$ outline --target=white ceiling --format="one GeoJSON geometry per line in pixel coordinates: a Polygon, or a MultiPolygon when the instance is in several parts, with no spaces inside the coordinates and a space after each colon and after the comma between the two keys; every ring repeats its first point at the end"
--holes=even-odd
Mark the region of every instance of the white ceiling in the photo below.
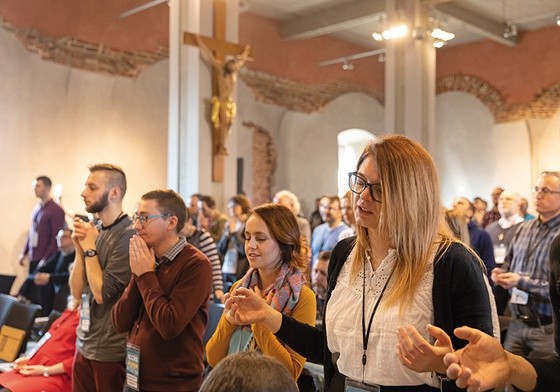
{"type": "MultiPolygon", "coordinates": [[[[328,34],[367,48],[377,49],[382,46],[371,38],[371,32],[380,30],[380,23],[384,18],[384,0],[241,0],[241,10],[249,11],[281,22],[281,31],[285,38],[290,39],[306,38],[328,34]]],[[[515,46],[515,39],[504,39],[503,33],[506,22],[517,25],[519,32],[555,25],[556,15],[560,15],[560,0],[424,0],[430,9],[429,14],[445,25],[445,29],[452,32],[457,36],[448,45],[454,45],[488,38],[509,46],[515,46]]]]}

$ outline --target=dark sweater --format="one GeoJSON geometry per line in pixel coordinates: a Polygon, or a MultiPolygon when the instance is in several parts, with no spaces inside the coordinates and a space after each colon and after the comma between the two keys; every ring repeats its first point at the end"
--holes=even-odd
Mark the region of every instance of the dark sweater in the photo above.
{"type": "MultiPolygon", "coordinates": [[[[453,329],[465,325],[479,329],[492,336],[492,323],[491,310],[487,288],[483,279],[481,266],[475,257],[460,244],[454,242],[436,262],[434,266],[434,278],[432,291],[434,314],[434,324],[442,329],[451,337],[454,349],[458,349],[465,346],[466,342],[458,339],[453,335],[453,329]]],[[[333,362],[332,353],[328,350],[326,335],[327,325],[321,330],[300,323],[284,315],[281,327],[277,334],[279,338],[298,352],[309,359],[324,364],[325,386],[325,391],[332,392],[344,391],[344,376],[339,373],[333,362]]],[[[336,285],[339,273],[354,245],[355,236],[347,239],[340,241],[333,251],[329,264],[327,293],[326,298],[327,304],[336,285]]],[[[443,391],[458,390],[453,382],[444,382],[443,391]]],[[[323,313],[323,324],[326,317],[323,313]]]]}
{"type": "Polygon", "coordinates": [[[145,273],[138,277],[132,276],[130,282],[119,301],[115,304],[112,314],[113,322],[118,332],[130,332],[128,342],[140,347],[140,362],[139,385],[142,390],[159,391],[197,391],[202,382],[203,362],[203,345],[202,341],[206,328],[208,299],[212,286],[212,271],[207,257],[192,245],[188,244],[170,263],[163,263],[156,272],[145,273]]]}

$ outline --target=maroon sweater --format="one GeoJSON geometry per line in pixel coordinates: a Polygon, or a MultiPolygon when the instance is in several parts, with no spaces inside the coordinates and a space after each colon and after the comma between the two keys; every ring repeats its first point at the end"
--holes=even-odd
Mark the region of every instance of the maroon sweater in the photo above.
{"type": "Polygon", "coordinates": [[[138,278],[133,275],[122,296],[115,305],[112,312],[113,324],[118,332],[130,332],[128,342],[140,347],[140,361],[139,384],[141,390],[162,391],[197,391],[201,385],[203,368],[203,339],[207,321],[207,305],[212,286],[212,273],[210,263],[205,255],[188,243],[172,262],[161,264],[157,271],[143,274],[138,278]]]}

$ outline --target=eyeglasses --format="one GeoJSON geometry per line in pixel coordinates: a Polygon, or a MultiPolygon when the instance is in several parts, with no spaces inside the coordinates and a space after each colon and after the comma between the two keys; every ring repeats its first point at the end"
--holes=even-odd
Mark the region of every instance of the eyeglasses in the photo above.
{"type": "Polygon", "coordinates": [[[545,187],[543,188],[541,188],[537,186],[534,187],[530,190],[534,193],[542,193],[546,196],[552,194],[560,194],[560,191],[554,191],[550,189],[545,187]]]}
{"type": "Polygon", "coordinates": [[[362,177],[356,172],[350,172],[349,175],[349,186],[350,190],[356,194],[360,194],[367,188],[369,188],[369,192],[372,199],[377,202],[381,204],[382,196],[382,191],[381,184],[377,183],[368,183],[367,180],[362,177]]]}
{"type": "Polygon", "coordinates": [[[150,219],[153,219],[167,217],[172,216],[172,214],[168,213],[164,214],[160,214],[146,215],[141,215],[133,214],[132,219],[133,223],[139,222],[141,226],[145,226],[150,219]]]}

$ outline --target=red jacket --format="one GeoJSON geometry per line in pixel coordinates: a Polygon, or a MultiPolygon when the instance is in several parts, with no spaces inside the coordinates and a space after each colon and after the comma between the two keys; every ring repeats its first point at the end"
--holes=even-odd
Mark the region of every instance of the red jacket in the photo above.
{"type": "Polygon", "coordinates": [[[52,366],[62,361],[64,367],[65,373],[48,377],[38,376],[24,376],[15,370],[5,373],[0,374],[0,385],[14,392],[42,391],[49,392],[66,392],[71,390],[71,379],[73,368],[73,362],[75,350],[76,334],[76,330],[79,320],[79,312],[75,311],[65,310],[59,318],[53,323],[48,332],[52,335],[29,360],[28,365],[35,365],[52,366]]]}

